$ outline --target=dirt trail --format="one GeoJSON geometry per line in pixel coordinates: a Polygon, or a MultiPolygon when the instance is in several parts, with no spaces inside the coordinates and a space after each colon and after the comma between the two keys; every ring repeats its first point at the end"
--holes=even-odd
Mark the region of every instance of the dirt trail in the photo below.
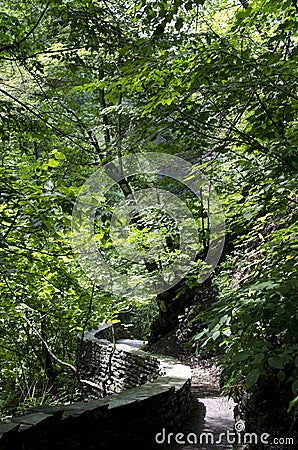
{"type": "MultiPolygon", "coordinates": [[[[172,356],[191,367],[192,375],[191,385],[192,399],[192,403],[189,416],[183,428],[176,433],[181,432],[184,436],[178,436],[178,440],[186,442],[177,444],[175,441],[176,435],[168,437],[165,432],[165,439],[163,444],[153,446],[154,449],[189,450],[211,450],[215,449],[226,450],[233,450],[233,445],[228,443],[226,437],[227,431],[234,432],[234,408],[236,404],[231,400],[220,395],[220,370],[217,357],[205,358],[184,353],[178,343],[174,331],[155,344],[150,346],[150,352],[172,356]],[[211,434],[206,434],[211,432],[213,437],[213,442],[212,444],[211,434]],[[222,437],[219,443],[219,437],[222,432],[222,437]]],[[[159,436],[161,441],[164,436],[159,436]]]]}
{"type": "Polygon", "coordinates": [[[168,448],[186,450],[203,450],[216,449],[229,450],[233,449],[232,444],[227,443],[226,435],[228,430],[233,433],[235,424],[234,415],[234,409],[235,403],[227,398],[220,396],[220,389],[219,382],[220,372],[214,360],[198,362],[192,369],[192,388],[191,386],[193,400],[190,415],[185,425],[184,430],[186,437],[185,441],[189,440],[192,443],[178,444],[174,445],[168,448]]]}
{"type": "Polygon", "coordinates": [[[164,434],[159,436],[161,442],[155,448],[177,450],[209,450],[213,449],[228,450],[233,450],[233,445],[227,442],[227,431],[234,432],[234,409],[235,403],[226,397],[220,396],[220,387],[219,383],[220,373],[216,360],[197,360],[196,358],[191,362],[184,362],[190,364],[192,372],[192,382],[191,386],[192,400],[191,411],[184,426],[177,433],[184,433],[181,436],[164,434]],[[178,439],[178,444],[175,439],[178,439]]]}

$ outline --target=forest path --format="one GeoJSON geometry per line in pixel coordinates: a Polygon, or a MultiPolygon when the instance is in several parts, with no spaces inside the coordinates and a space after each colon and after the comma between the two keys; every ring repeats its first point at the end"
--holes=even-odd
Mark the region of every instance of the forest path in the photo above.
{"type": "Polygon", "coordinates": [[[236,404],[232,400],[220,395],[220,384],[219,386],[220,371],[215,360],[203,360],[192,364],[192,378],[191,382],[192,404],[190,414],[183,429],[184,437],[185,444],[175,443],[166,447],[174,450],[207,450],[216,449],[229,450],[233,449],[233,445],[227,442],[227,431],[234,432],[234,427],[235,423],[234,416],[234,408],[236,404]]]}
{"type": "MultiPolygon", "coordinates": [[[[176,357],[184,364],[188,364],[191,368],[192,375],[191,382],[191,388],[192,400],[190,413],[183,427],[173,435],[168,434],[166,430],[161,430],[161,434],[158,435],[158,442],[147,446],[153,449],[190,450],[211,450],[215,449],[226,450],[231,450],[235,447],[227,441],[227,432],[233,433],[235,424],[234,413],[235,402],[227,397],[221,396],[220,391],[220,370],[217,358],[204,359],[194,356],[183,357],[179,351],[179,347],[174,344],[170,334],[169,338],[164,339],[159,343],[151,347],[150,352],[176,357]],[[183,435],[178,436],[178,433],[183,433],[183,435]]],[[[139,347],[145,342],[136,340],[125,340],[128,345],[139,347]]]]}

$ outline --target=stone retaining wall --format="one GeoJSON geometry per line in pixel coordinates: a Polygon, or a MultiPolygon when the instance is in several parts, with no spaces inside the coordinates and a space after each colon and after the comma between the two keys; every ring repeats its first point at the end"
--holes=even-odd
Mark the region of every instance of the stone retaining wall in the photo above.
{"type": "Polygon", "coordinates": [[[116,341],[122,339],[133,339],[133,335],[132,335],[127,327],[120,322],[119,321],[117,322],[100,324],[97,329],[90,332],[86,332],[84,333],[84,337],[85,337],[90,333],[94,334],[94,338],[107,340],[111,342],[116,341]]]}
{"type": "MultiPolygon", "coordinates": [[[[169,357],[154,357],[153,370],[155,370],[155,360],[158,360],[162,374],[143,384],[103,398],[73,404],[66,406],[41,406],[30,408],[27,413],[0,424],[0,450],[95,450],[121,448],[127,446],[131,448],[150,448],[155,442],[155,435],[164,428],[168,431],[175,431],[181,426],[189,410],[190,402],[190,383],[191,375],[190,368],[181,364],[169,357]]],[[[94,333],[88,340],[93,352],[96,338],[94,333]]],[[[127,353],[134,358],[140,350],[134,350],[127,353]]],[[[149,361],[149,355],[142,351],[143,361],[149,361]]],[[[130,362],[126,367],[130,370],[134,368],[130,362]]],[[[121,347],[119,355],[127,350],[121,347]]],[[[111,344],[106,343],[106,349],[111,344]]],[[[113,353],[114,358],[119,353],[113,353]]]]}
{"type": "Polygon", "coordinates": [[[120,339],[125,343],[126,330],[120,328],[118,323],[112,334],[111,327],[106,327],[102,329],[89,332],[85,332],[81,347],[80,378],[90,381],[98,387],[96,389],[89,384],[82,384],[85,393],[97,397],[120,392],[143,384],[148,381],[152,381],[161,374],[161,369],[159,360],[155,357],[130,345],[123,343],[118,343],[120,339]]]}

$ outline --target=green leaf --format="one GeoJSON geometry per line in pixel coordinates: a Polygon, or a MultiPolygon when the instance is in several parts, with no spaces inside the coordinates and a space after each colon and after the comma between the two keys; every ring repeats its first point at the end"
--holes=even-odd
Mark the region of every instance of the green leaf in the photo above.
{"type": "Polygon", "coordinates": [[[292,391],[294,395],[296,395],[298,391],[298,380],[295,380],[292,385],[292,391]]]}
{"type": "Polygon", "coordinates": [[[184,6],[186,7],[184,8],[188,11],[192,10],[193,6],[192,1],[187,1],[184,6]]]}
{"type": "Polygon", "coordinates": [[[206,333],[207,329],[204,329],[204,330],[197,334],[193,337],[194,340],[198,340],[202,338],[206,333]]]}
{"type": "Polygon", "coordinates": [[[54,168],[59,166],[60,165],[58,161],[52,158],[50,158],[47,164],[49,165],[47,166],[54,168]]]}
{"type": "Polygon", "coordinates": [[[254,364],[260,364],[263,360],[265,356],[264,353],[260,353],[256,355],[253,361],[254,364]]]}
{"type": "Polygon", "coordinates": [[[279,381],[284,381],[286,376],[284,371],[282,370],[281,369],[278,373],[278,377],[279,381]]]}
{"type": "Polygon", "coordinates": [[[270,357],[272,358],[268,358],[268,364],[272,367],[277,369],[281,369],[283,368],[285,363],[282,359],[275,357],[270,357]]]}
{"type": "Polygon", "coordinates": [[[214,340],[215,340],[220,336],[220,332],[221,331],[217,330],[213,333],[212,338],[214,340]]]}
{"type": "Polygon", "coordinates": [[[178,18],[175,24],[175,27],[178,32],[182,27],[183,25],[183,20],[182,18],[178,18]]]}
{"type": "Polygon", "coordinates": [[[244,361],[245,360],[249,358],[251,353],[246,350],[243,351],[239,352],[233,356],[235,357],[232,359],[236,362],[244,361]]]}
{"type": "Polygon", "coordinates": [[[58,160],[62,160],[66,159],[66,156],[61,152],[57,151],[54,153],[54,157],[58,160]]]}
{"type": "Polygon", "coordinates": [[[272,289],[276,287],[277,285],[277,284],[271,281],[265,281],[263,282],[257,283],[250,285],[250,289],[252,290],[261,291],[265,289],[272,289]]]}
{"type": "Polygon", "coordinates": [[[164,33],[165,28],[165,24],[163,23],[162,23],[158,25],[154,31],[153,35],[154,34],[155,35],[159,35],[164,33]]]}
{"type": "Polygon", "coordinates": [[[231,335],[231,330],[232,329],[228,328],[224,330],[223,329],[223,334],[228,337],[232,336],[231,335]]]}
{"type": "Polygon", "coordinates": [[[259,377],[260,373],[258,368],[254,368],[256,369],[252,369],[247,375],[246,380],[246,385],[249,390],[257,381],[259,377]]]}

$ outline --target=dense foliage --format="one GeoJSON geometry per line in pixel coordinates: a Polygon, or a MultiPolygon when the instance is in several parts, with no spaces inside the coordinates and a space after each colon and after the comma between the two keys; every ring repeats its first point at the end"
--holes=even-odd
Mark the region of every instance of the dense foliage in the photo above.
{"type": "MultiPolygon", "coordinates": [[[[121,2],[93,0],[53,0],[37,2],[6,0],[0,5],[0,48],[1,70],[0,92],[1,148],[1,273],[0,390],[2,414],[9,414],[24,403],[62,401],[74,395],[75,381],[69,381],[69,371],[75,371],[77,363],[77,333],[111,317],[128,305],[141,307],[134,315],[138,325],[143,311],[145,324],[140,332],[145,334],[155,313],[154,300],[135,299],[129,300],[111,295],[89,280],[78,265],[71,244],[71,215],[74,202],[81,186],[97,167],[122,155],[146,151],[163,152],[181,156],[190,161],[212,180],[224,207],[231,246],[212,281],[218,292],[218,299],[212,308],[192,319],[194,339],[198,346],[216,346],[224,355],[225,390],[231,393],[244,389],[252,392],[259,381],[276,376],[280,385],[290,389],[292,408],[298,399],[297,218],[297,54],[297,2],[289,0],[280,3],[276,0],[157,1],[121,2]]],[[[117,262],[117,255],[107,236],[111,216],[106,212],[98,223],[98,235],[105,251],[117,262]]],[[[152,180],[139,177],[128,181],[126,189],[152,185],[152,180]]],[[[201,205],[193,207],[200,228],[204,228],[204,211],[201,205]]],[[[185,281],[186,286],[197,284],[196,268],[185,281]]],[[[135,226],[134,239],[143,245],[144,233],[135,226]]],[[[163,233],[173,238],[171,226],[163,226],[163,233]]],[[[201,232],[203,248],[209,238],[201,232]]]]}

